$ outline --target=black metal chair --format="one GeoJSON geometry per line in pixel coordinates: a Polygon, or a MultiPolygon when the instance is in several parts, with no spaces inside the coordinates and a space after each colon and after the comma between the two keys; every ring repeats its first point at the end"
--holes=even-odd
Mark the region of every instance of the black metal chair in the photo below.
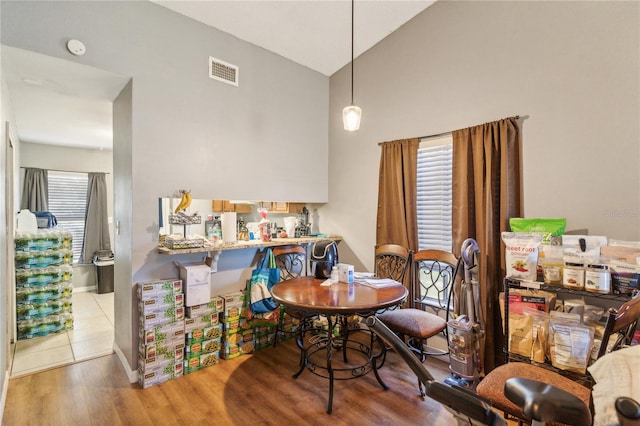
{"type": "MultiPolygon", "coordinates": [[[[409,307],[385,312],[377,315],[388,327],[400,337],[419,358],[423,363],[427,355],[446,355],[449,351],[426,352],[425,347],[427,339],[442,333],[447,342],[447,324],[449,317],[450,298],[456,278],[458,269],[458,259],[451,253],[439,250],[422,250],[412,254],[411,267],[411,281],[409,307]]],[[[426,396],[421,382],[419,380],[419,388],[421,395],[426,396]]]]}
{"type": "Polygon", "coordinates": [[[279,246],[273,248],[273,254],[275,259],[276,265],[280,270],[280,281],[301,277],[307,275],[307,252],[305,247],[301,245],[293,245],[291,246],[279,246]]]}
{"type": "MultiPolygon", "coordinates": [[[[280,270],[280,281],[307,276],[307,251],[305,247],[301,245],[291,245],[289,246],[279,246],[273,248],[273,253],[276,265],[280,270]]],[[[289,308],[283,308],[281,312],[276,331],[273,345],[276,346],[280,335],[294,335],[296,331],[289,331],[285,330],[285,315],[292,317],[295,320],[300,321],[299,327],[303,326],[303,322],[311,319],[301,313],[289,308]]]]}
{"type": "Polygon", "coordinates": [[[404,283],[405,277],[409,268],[411,260],[411,254],[410,250],[400,245],[394,244],[385,244],[376,246],[374,256],[374,271],[376,276],[380,278],[389,278],[404,283]]]}

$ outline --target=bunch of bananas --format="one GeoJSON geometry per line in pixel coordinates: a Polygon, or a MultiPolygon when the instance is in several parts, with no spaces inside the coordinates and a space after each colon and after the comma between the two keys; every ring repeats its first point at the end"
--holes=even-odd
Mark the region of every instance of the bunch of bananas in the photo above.
{"type": "Polygon", "coordinates": [[[191,205],[192,199],[190,192],[191,191],[185,190],[180,190],[179,193],[181,193],[181,200],[175,210],[175,214],[178,214],[181,210],[185,210],[191,205]]]}

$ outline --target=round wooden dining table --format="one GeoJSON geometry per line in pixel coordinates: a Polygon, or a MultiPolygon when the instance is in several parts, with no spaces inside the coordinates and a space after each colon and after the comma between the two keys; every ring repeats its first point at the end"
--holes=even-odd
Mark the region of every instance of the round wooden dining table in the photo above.
{"type": "Polygon", "coordinates": [[[377,380],[384,389],[389,389],[378,374],[378,366],[384,362],[386,348],[382,341],[361,321],[357,321],[357,317],[367,317],[390,308],[397,307],[407,299],[408,290],[401,284],[378,288],[356,282],[350,283],[333,283],[329,285],[322,285],[326,281],[313,277],[303,277],[283,281],[272,287],[271,292],[274,299],[302,319],[296,333],[296,342],[301,351],[300,368],[293,376],[294,380],[306,369],[319,376],[329,378],[329,393],[327,413],[332,413],[334,381],[351,379],[363,376],[373,369],[377,380]],[[343,355],[334,359],[334,353],[343,355]]]}

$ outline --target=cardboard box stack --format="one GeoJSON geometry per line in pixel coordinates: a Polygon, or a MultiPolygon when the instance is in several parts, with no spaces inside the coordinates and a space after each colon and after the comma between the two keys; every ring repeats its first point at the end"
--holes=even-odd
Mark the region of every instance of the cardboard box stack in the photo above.
{"type": "MultiPolygon", "coordinates": [[[[244,354],[248,354],[253,352],[273,345],[274,340],[277,329],[276,325],[254,325],[247,321],[247,304],[245,292],[236,292],[228,294],[222,296],[225,303],[224,311],[221,320],[223,324],[223,344],[220,356],[224,359],[231,359],[244,354]]],[[[290,331],[286,337],[292,337],[294,331],[297,326],[297,321],[285,314],[284,320],[286,329],[290,331]]]]}
{"type": "Polygon", "coordinates": [[[137,283],[137,288],[139,319],[138,371],[139,375],[139,382],[142,388],[146,388],[182,376],[185,343],[184,296],[182,289],[182,281],[175,279],[168,279],[137,283]]]}
{"type": "Polygon", "coordinates": [[[216,297],[208,303],[189,307],[186,308],[185,333],[184,370],[184,374],[188,374],[203,368],[210,366],[215,365],[219,362],[223,330],[220,320],[220,315],[223,309],[224,303],[222,298],[216,297]]]}
{"type": "Polygon", "coordinates": [[[220,356],[224,359],[232,359],[242,354],[254,352],[255,346],[255,336],[253,328],[247,321],[246,316],[246,305],[244,292],[237,292],[227,294],[222,296],[224,300],[224,311],[222,316],[223,326],[223,344],[220,356]]]}
{"type": "Polygon", "coordinates": [[[279,337],[280,340],[286,340],[294,337],[297,329],[300,324],[300,320],[291,316],[287,313],[283,311],[282,323],[282,327],[281,334],[279,337]]]}

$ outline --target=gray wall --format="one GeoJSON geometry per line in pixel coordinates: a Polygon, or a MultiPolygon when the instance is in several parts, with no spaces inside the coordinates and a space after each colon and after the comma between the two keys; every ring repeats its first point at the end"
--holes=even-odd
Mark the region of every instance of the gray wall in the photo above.
{"type": "MultiPolygon", "coordinates": [[[[361,131],[352,134],[342,130],[341,111],[349,102],[349,67],[327,78],[218,31],[203,26],[146,2],[2,2],[2,43],[89,64],[133,79],[114,106],[114,156],[115,220],[122,220],[116,247],[116,341],[126,362],[135,365],[135,319],[131,282],[176,274],[171,260],[155,254],[157,197],[188,186],[197,198],[284,199],[322,203],[312,209],[313,224],[322,220],[319,231],[341,234],[340,260],[356,264],[357,269],[372,269],[379,156],[378,142],[449,131],[517,114],[527,116],[523,128],[525,215],[567,217],[570,228],[588,227],[591,233],[622,239],[640,239],[640,203],[638,106],[639,4],[635,2],[438,2],[356,60],[355,102],[364,109],[361,131]],[[204,69],[208,55],[240,65],[240,89],[207,79],[204,69]],[[69,58],[63,44],[70,36],[84,41],[89,51],[82,58],[69,58]],[[292,153],[302,162],[285,160],[284,165],[261,161],[264,152],[275,149],[279,154],[292,153]]],[[[213,279],[239,284],[254,253],[221,255],[227,264],[213,279]]],[[[195,260],[178,255],[175,260],[195,260]]]]}
{"type": "MultiPolygon", "coordinates": [[[[181,188],[189,188],[196,199],[251,199],[325,202],[328,197],[328,77],[149,2],[132,1],[112,2],[24,2],[2,1],[2,44],[75,61],[131,78],[129,117],[114,111],[114,161],[115,221],[120,223],[120,234],[115,237],[116,267],[116,342],[130,366],[135,367],[137,336],[134,331],[137,314],[131,286],[138,281],[177,275],[172,260],[199,261],[200,257],[170,258],[156,254],[158,224],[157,199],[181,188]],[[239,66],[240,86],[236,87],[207,78],[209,55],[239,66]],[[88,48],[83,57],[72,57],[64,46],[69,38],[81,39],[88,48]]],[[[236,269],[235,262],[248,268],[253,257],[247,254],[237,262],[234,254],[227,257],[236,269]]]]}
{"type": "Polygon", "coordinates": [[[380,149],[377,142],[441,133],[516,115],[527,116],[522,127],[524,182],[524,212],[527,217],[566,217],[568,229],[588,228],[590,234],[625,240],[640,240],[640,155],[639,30],[640,2],[482,2],[439,1],[357,59],[355,66],[355,103],[363,109],[361,129],[353,134],[342,130],[340,112],[350,102],[349,66],[331,76],[330,97],[329,202],[320,211],[326,226],[345,237],[341,249],[341,260],[372,269],[380,149]]]}

